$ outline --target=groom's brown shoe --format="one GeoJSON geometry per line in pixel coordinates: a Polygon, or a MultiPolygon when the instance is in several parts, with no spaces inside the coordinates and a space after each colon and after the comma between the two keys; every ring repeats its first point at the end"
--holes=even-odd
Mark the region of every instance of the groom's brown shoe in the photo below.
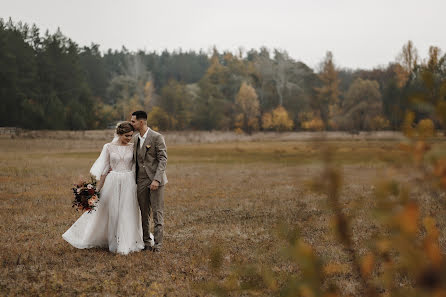
{"type": "Polygon", "coordinates": [[[152,251],[155,253],[160,253],[161,251],[161,249],[156,247],[154,247],[153,249],[152,247],[152,251]]]}

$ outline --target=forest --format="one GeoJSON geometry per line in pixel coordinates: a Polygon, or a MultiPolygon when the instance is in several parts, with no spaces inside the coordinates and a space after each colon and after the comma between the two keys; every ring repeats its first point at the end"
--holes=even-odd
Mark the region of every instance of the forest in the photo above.
{"type": "Polygon", "coordinates": [[[149,126],[161,130],[220,130],[250,133],[257,131],[306,131],[335,130],[351,131],[400,130],[409,117],[410,121],[443,130],[446,124],[446,54],[437,46],[431,46],[426,57],[421,56],[412,41],[408,41],[388,64],[371,69],[348,69],[336,64],[332,53],[328,50],[316,70],[294,59],[284,50],[263,48],[233,52],[214,50],[148,52],[140,50],[133,52],[126,49],[101,51],[100,45],[80,46],[60,31],[42,33],[37,26],[0,18],[0,126],[29,129],[70,130],[102,129],[111,127],[118,121],[128,119],[133,110],[147,110],[149,126]]]}

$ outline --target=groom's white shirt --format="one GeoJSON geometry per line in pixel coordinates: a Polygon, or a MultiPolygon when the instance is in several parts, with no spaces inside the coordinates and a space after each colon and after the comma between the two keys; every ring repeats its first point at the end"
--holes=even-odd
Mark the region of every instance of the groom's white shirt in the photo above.
{"type": "Polygon", "coordinates": [[[151,128],[148,128],[143,136],[141,138],[141,135],[138,135],[140,142],[140,147],[141,149],[144,143],[148,133],[150,129],[151,128]]]}

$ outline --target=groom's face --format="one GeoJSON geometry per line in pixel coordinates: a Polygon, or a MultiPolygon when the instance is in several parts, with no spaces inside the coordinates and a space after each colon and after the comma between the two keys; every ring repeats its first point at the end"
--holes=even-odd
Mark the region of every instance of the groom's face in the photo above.
{"type": "Polygon", "coordinates": [[[140,130],[143,125],[143,119],[139,119],[139,120],[135,117],[137,116],[132,115],[131,120],[132,121],[130,121],[132,125],[136,131],[140,131],[140,130]]]}

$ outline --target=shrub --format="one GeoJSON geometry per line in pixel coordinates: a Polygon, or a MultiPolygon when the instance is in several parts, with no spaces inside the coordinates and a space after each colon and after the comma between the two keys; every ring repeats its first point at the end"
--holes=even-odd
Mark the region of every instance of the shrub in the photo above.
{"type": "Polygon", "coordinates": [[[147,121],[149,126],[155,126],[160,129],[163,130],[168,130],[175,126],[175,119],[174,119],[167,114],[161,107],[155,106],[155,108],[154,106],[150,112],[149,112],[147,121]]]}
{"type": "Polygon", "coordinates": [[[289,131],[293,129],[294,124],[285,108],[281,106],[279,106],[270,113],[265,113],[262,117],[262,125],[263,129],[268,130],[285,131],[289,131]]]}

